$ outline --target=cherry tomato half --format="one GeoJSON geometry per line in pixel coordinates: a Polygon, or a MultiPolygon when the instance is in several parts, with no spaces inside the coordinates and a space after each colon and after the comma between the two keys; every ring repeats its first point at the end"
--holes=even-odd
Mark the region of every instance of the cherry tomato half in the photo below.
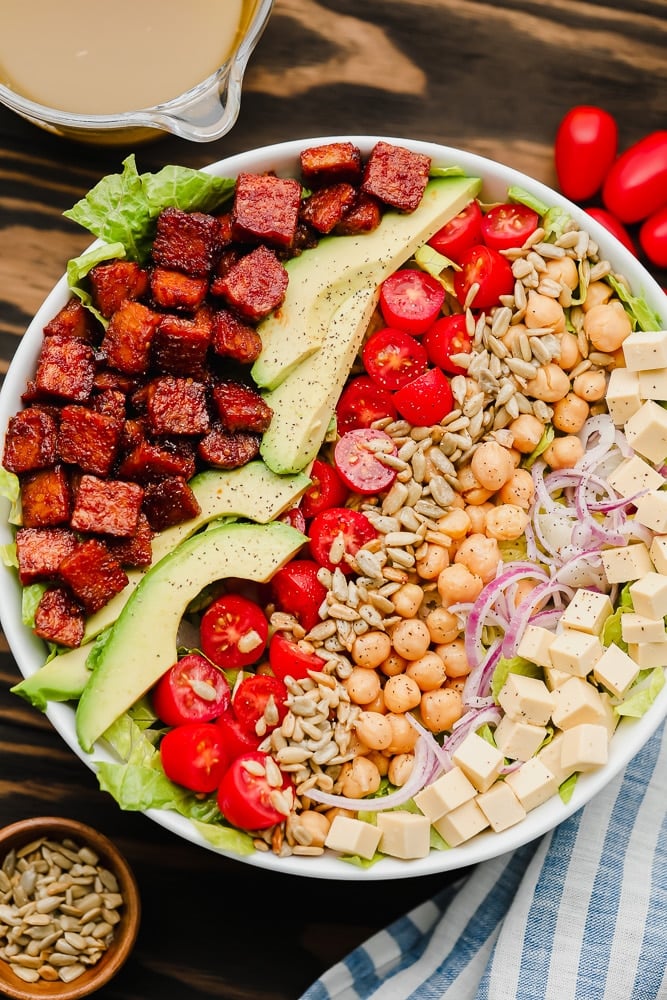
{"type": "Polygon", "coordinates": [[[461,269],[455,272],[453,280],[456,296],[461,305],[465,305],[468,294],[475,283],[479,286],[472,302],[473,309],[488,309],[499,304],[501,295],[512,294],[514,286],[514,279],[509,262],[497,251],[484,245],[476,245],[463,253],[459,261],[461,269]]]}
{"type": "Polygon", "coordinates": [[[214,723],[218,729],[221,742],[228,760],[230,761],[243,754],[257,750],[264,737],[254,733],[247,733],[242,727],[231,709],[217,719],[214,723]]]}
{"type": "Polygon", "coordinates": [[[537,212],[525,205],[516,203],[504,203],[493,206],[482,218],[482,234],[484,243],[489,247],[498,251],[522,246],[526,239],[537,229],[539,218],[537,212]]]}
{"type": "Polygon", "coordinates": [[[313,559],[294,559],[278,570],[270,580],[270,590],[271,596],[278,610],[295,616],[306,631],[310,631],[319,621],[319,608],[326,597],[327,590],[316,577],[320,567],[313,559]]]}
{"type": "Polygon", "coordinates": [[[606,208],[622,222],[629,223],[641,221],[667,204],[667,129],[650,133],[623,152],[613,164],[606,177],[602,190],[602,199],[606,208]]]}
{"type": "Polygon", "coordinates": [[[645,254],[656,267],[667,268],[667,205],[648,217],[642,224],[639,231],[639,241],[645,254]]]}
{"type": "MultiPolygon", "coordinates": [[[[269,783],[266,775],[256,774],[254,766],[249,769],[244,766],[247,761],[266,766],[267,755],[260,752],[249,752],[231,762],[219,786],[217,800],[221,812],[228,822],[242,830],[256,830],[265,829],[285,820],[286,816],[275,808],[271,800],[275,787],[269,783]]],[[[291,779],[283,774],[282,789],[291,785],[291,779]]]]}
{"type": "Polygon", "coordinates": [[[387,326],[402,330],[413,335],[418,335],[426,331],[438,315],[445,299],[445,290],[439,281],[424,271],[405,268],[397,271],[384,280],[380,289],[380,308],[387,326]]]}
{"type": "Polygon", "coordinates": [[[277,677],[284,681],[285,677],[290,676],[297,681],[309,677],[309,671],[323,671],[326,662],[316,655],[301,649],[298,644],[281,633],[275,632],[269,644],[269,659],[272,670],[277,677]]]}
{"type": "Polygon", "coordinates": [[[366,495],[376,494],[390,487],[396,478],[397,472],[381,461],[372,446],[382,446],[384,453],[396,455],[397,450],[393,441],[384,431],[370,428],[360,428],[346,433],[335,443],[334,458],[339,473],[344,482],[354,491],[366,495]]]}
{"type": "Polygon", "coordinates": [[[607,174],[615,159],[618,145],[618,128],[615,120],[607,111],[595,106],[581,105],[570,108],[561,121],[555,137],[554,159],[560,190],[566,197],[576,202],[582,202],[591,198],[599,191],[607,174]]]}
{"type": "Polygon", "coordinates": [[[395,395],[396,404],[400,414],[404,419],[416,426],[427,426],[439,423],[453,408],[453,394],[447,378],[439,368],[432,368],[399,391],[395,395]]]}
{"type": "Polygon", "coordinates": [[[452,355],[461,354],[469,354],[472,350],[472,340],[467,330],[465,314],[461,313],[439,318],[427,331],[422,342],[427,354],[430,363],[453,375],[464,374],[466,370],[452,362],[452,355]]]}
{"type": "Polygon", "coordinates": [[[293,506],[278,516],[278,520],[290,525],[303,534],[306,532],[306,517],[301,506],[293,506]]]}
{"type": "Polygon", "coordinates": [[[162,765],[166,776],[172,781],[197,793],[210,793],[218,787],[229,762],[220,738],[219,731],[215,723],[186,723],[169,730],[161,739],[159,748],[162,765]]]}
{"type": "Polygon", "coordinates": [[[270,732],[281,724],[287,712],[286,702],[288,695],[287,689],[281,679],[265,674],[245,676],[234,692],[232,706],[234,714],[242,730],[251,736],[257,733],[257,725],[262,718],[266,723],[264,734],[270,732]],[[270,700],[275,707],[276,722],[266,720],[265,713],[270,700]]]}
{"type": "Polygon", "coordinates": [[[341,395],[336,408],[337,423],[339,434],[360,427],[367,427],[377,420],[387,417],[393,420],[397,418],[397,411],[390,392],[381,388],[369,376],[359,376],[349,382],[341,395]]]}
{"type": "Polygon", "coordinates": [[[598,222],[631,252],[636,256],[637,254],[637,249],[626,227],[616,218],[610,213],[603,208],[593,206],[586,209],[587,213],[598,222]]]}
{"type": "Polygon", "coordinates": [[[163,675],[154,687],[152,694],[153,707],[159,719],[167,725],[176,726],[190,722],[208,722],[220,716],[229,707],[231,696],[229,684],[223,674],[204,657],[194,652],[184,656],[163,675]]]}
{"type": "Polygon", "coordinates": [[[313,461],[309,476],[313,484],[307,489],[302,498],[300,508],[305,518],[310,519],[322,510],[332,507],[344,505],[348,495],[348,491],[334,467],[321,459],[317,458],[313,461]]]}
{"type": "Polygon", "coordinates": [[[342,572],[347,573],[352,571],[344,559],[339,563],[332,563],[330,559],[331,546],[338,537],[342,537],[346,553],[352,556],[366,543],[377,537],[377,532],[364,513],[345,507],[324,510],[312,520],[310,526],[310,548],[314,559],[321,565],[333,571],[338,565],[342,572]]]}
{"type": "Polygon", "coordinates": [[[459,213],[439,230],[435,234],[428,242],[428,245],[449,259],[457,263],[462,253],[470,247],[481,242],[482,236],[481,224],[482,220],[482,213],[478,202],[474,199],[459,213]]]}
{"type": "Polygon", "coordinates": [[[427,352],[415,337],[401,330],[385,327],[371,335],[364,345],[362,352],[362,360],[367,373],[372,380],[381,387],[390,391],[395,391],[427,369],[427,352]]]}
{"type": "Polygon", "coordinates": [[[200,631],[202,652],[214,663],[224,669],[236,669],[252,664],[258,660],[264,651],[268,638],[268,622],[261,607],[253,601],[238,594],[226,594],[215,600],[208,608],[201,619],[200,631]]]}

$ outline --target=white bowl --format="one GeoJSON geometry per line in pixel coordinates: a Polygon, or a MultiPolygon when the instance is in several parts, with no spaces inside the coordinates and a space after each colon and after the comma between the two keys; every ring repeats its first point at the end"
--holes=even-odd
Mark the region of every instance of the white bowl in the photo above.
{"type": "MultiPolygon", "coordinates": [[[[646,714],[639,720],[623,719],[611,741],[608,764],[597,771],[579,776],[571,800],[566,804],[557,796],[527,814],[525,820],[501,833],[485,832],[463,845],[449,850],[433,851],[425,859],[406,862],[385,858],[368,868],[357,868],[332,855],[279,858],[271,853],[260,853],[237,859],[257,867],[302,876],[366,881],[419,876],[466,867],[515,849],[549,831],[578,810],[612,780],[639,751],[667,714],[667,684],[646,714]]],[[[548,205],[565,207],[576,221],[591,234],[616,270],[625,274],[636,294],[641,294],[667,327],[667,297],[654,279],[628,251],[585,212],[552,189],[511,168],[465,151],[432,143],[392,137],[348,136],[366,155],[380,138],[430,156],[434,164],[457,165],[470,175],[483,177],[482,201],[504,201],[508,187],[518,184],[548,205]]],[[[64,276],[50,293],[27,330],[13,360],[0,395],[0,427],[4,431],[11,416],[21,407],[20,396],[34,371],[44,326],[70,297],[64,276]]],[[[0,620],[22,675],[32,675],[43,662],[44,646],[20,621],[20,587],[13,572],[0,572],[0,620]]],[[[296,175],[300,150],[309,146],[342,139],[338,136],[295,140],[239,154],[205,168],[212,174],[235,177],[240,171],[257,172],[274,171],[283,176],[296,175]]],[[[82,751],[75,736],[73,708],[65,704],[51,704],[46,714],[63,739],[86,764],[94,769],[93,758],[112,760],[105,748],[99,745],[91,757],[82,751]]],[[[168,811],[150,810],[145,814],[153,821],[194,844],[216,852],[187,819],[168,811]]],[[[12,539],[4,508],[0,510],[0,545],[12,539]]]]}

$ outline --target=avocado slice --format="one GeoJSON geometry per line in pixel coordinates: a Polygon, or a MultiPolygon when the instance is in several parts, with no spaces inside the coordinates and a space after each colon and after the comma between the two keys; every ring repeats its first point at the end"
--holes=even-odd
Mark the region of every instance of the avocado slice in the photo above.
{"type": "Polygon", "coordinates": [[[76,730],[81,747],[88,752],[109,726],[145,693],[177,659],[177,630],[189,603],[209,584],[229,577],[265,582],[299,550],[307,538],[287,523],[278,521],[263,525],[238,522],[212,527],[184,541],[179,547],[150,568],[128,600],[99,655],[95,668],[81,695],[76,712],[76,730]]]}
{"type": "MultiPolygon", "coordinates": [[[[260,388],[273,390],[306,359],[322,347],[332,320],[343,304],[363,288],[370,286],[375,288],[404,262],[443,225],[460,211],[479,191],[481,183],[477,178],[450,177],[430,180],[418,208],[408,215],[387,211],[375,231],[356,235],[323,237],[315,247],[288,261],[289,283],[283,305],[259,324],[258,329],[263,345],[262,351],[252,368],[252,377],[260,388]]],[[[355,324],[355,313],[348,313],[350,325],[355,324]]],[[[365,312],[363,297],[358,301],[360,312],[365,312]]]]}
{"type": "Polygon", "coordinates": [[[78,699],[91,675],[86,663],[90,650],[90,646],[80,646],[48,661],[30,676],[12,687],[9,691],[20,696],[40,711],[46,711],[48,701],[64,702],[78,699]]]}

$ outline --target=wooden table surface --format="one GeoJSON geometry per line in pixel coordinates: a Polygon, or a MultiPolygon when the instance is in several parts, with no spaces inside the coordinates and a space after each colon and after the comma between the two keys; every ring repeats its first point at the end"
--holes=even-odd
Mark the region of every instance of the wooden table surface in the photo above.
{"type": "MultiPolygon", "coordinates": [[[[574,103],[600,104],[617,117],[623,147],[667,124],[667,5],[664,0],[605,3],[600,0],[506,0],[496,5],[478,0],[279,0],[249,67],[239,121],[229,135],[211,144],[192,144],[170,136],[136,150],[140,170],[154,170],[169,162],[198,167],[238,151],[277,141],[328,134],[380,134],[427,139],[485,154],[555,184],[551,145],[560,119],[574,103]]],[[[362,885],[269,874],[188,845],[141,815],[122,813],[41,714],[8,692],[20,674],[0,634],[0,826],[30,815],[57,813],[87,821],[115,839],[138,876],[145,914],[136,948],[122,973],[97,995],[103,1000],[227,998],[295,999],[323,970],[371,933],[452,880],[448,875],[362,885]]],[[[88,147],[53,137],[3,109],[0,113],[0,373],[4,373],[29,319],[63,271],[65,262],[89,244],[88,235],[60,215],[106,173],[117,171],[131,147],[88,147]]]]}

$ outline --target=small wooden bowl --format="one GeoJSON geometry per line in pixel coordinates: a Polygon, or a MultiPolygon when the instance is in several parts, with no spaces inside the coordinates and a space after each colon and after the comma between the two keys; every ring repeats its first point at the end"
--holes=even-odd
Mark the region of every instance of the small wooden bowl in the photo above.
{"type": "Polygon", "coordinates": [[[115,926],[113,940],[98,962],[70,983],[59,981],[52,982],[41,979],[34,983],[25,982],[14,973],[7,962],[0,959],[0,994],[18,1000],[36,1000],[41,997],[56,1000],[76,1000],[94,993],[109,981],[121,968],[130,954],[136,939],[140,923],[141,907],[137,884],[128,863],[111,841],[98,831],[76,820],[56,817],[37,817],[15,823],[0,830],[0,867],[12,848],[17,850],[43,837],[55,842],[71,839],[81,848],[89,846],[98,856],[101,864],[116,876],[123,903],[119,910],[120,920],[115,926]]]}

